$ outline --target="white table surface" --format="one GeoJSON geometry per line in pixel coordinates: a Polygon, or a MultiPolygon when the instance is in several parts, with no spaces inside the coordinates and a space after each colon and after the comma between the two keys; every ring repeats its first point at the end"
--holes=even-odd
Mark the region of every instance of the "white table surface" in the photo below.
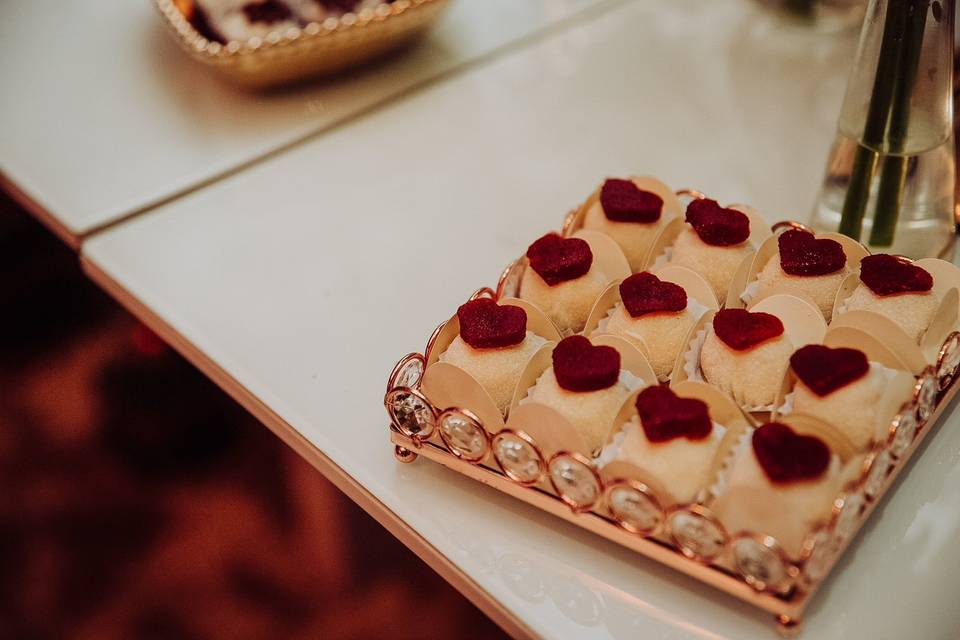
{"type": "MultiPolygon", "coordinates": [[[[801,32],[782,33],[771,43],[769,23],[747,12],[749,3],[678,0],[630,3],[415,95],[160,209],[91,238],[83,247],[87,270],[273,427],[302,449],[316,448],[334,479],[342,472],[369,493],[361,505],[393,515],[422,538],[420,552],[431,564],[461,573],[459,586],[488,611],[496,608],[520,622],[514,629],[553,638],[775,638],[770,617],[690,579],[422,459],[405,466],[394,461],[381,401],[387,373],[401,354],[422,348],[431,330],[478,286],[494,284],[500,269],[546,229],[552,227],[607,174],[656,173],[675,186],[694,186],[720,198],[753,203],[771,219],[806,215],[820,179],[854,43],[801,32]]],[[[951,415],[933,436],[890,500],[879,508],[808,612],[804,638],[955,639],[960,633],[956,594],[960,581],[960,420],[951,415]]]]}
{"type": "Polygon", "coordinates": [[[122,216],[136,212],[364,110],[377,103],[509,45],[563,24],[578,14],[619,0],[457,0],[424,42],[397,59],[335,80],[313,82],[302,87],[263,95],[249,92],[224,82],[184,54],[164,28],[149,0],[87,0],[68,7],[55,0],[4,0],[0,10],[0,170],[36,212],[66,240],[76,245],[77,238],[122,216]]]}

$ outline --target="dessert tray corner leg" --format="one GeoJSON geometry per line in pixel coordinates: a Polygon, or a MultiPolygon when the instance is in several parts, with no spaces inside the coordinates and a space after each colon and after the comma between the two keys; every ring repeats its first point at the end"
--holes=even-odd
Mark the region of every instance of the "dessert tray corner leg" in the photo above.
{"type": "Polygon", "coordinates": [[[411,451],[400,445],[395,445],[394,452],[395,457],[399,462],[406,463],[414,462],[418,458],[418,454],[412,451],[411,451]]]}
{"type": "Polygon", "coordinates": [[[779,635],[784,638],[794,638],[799,636],[802,628],[802,620],[797,617],[792,617],[788,615],[783,614],[775,616],[779,635]]]}

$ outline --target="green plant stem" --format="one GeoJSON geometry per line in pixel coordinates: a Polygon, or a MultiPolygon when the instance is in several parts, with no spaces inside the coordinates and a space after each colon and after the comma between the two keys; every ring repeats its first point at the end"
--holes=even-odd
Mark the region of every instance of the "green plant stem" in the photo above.
{"type": "Polygon", "coordinates": [[[873,224],[869,240],[870,245],[876,247],[890,247],[893,243],[896,226],[902,203],[907,174],[908,160],[905,156],[887,156],[882,163],[880,177],[877,192],[873,224]]]}
{"type": "Polygon", "coordinates": [[[884,26],[876,71],[863,134],[855,155],[848,188],[845,196],[839,228],[840,232],[856,240],[861,238],[863,220],[869,197],[870,184],[877,164],[878,153],[886,133],[893,95],[899,74],[899,66],[907,18],[908,0],[889,0],[884,20],[884,26]]]}
{"type": "Polygon", "coordinates": [[[887,135],[887,152],[894,155],[887,157],[881,168],[874,218],[869,241],[872,246],[887,247],[893,244],[896,227],[902,205],[909,159],[903,155],[909,126],[910,101],[918,70],[925,26],[930,0],[909,0],[907,11],[907,20],[900,55],[900,76],[893,95],[887,135]]]}
{"type": "Polygon", "coordinates": [[[859,143],[856,150],[852,167],[850,181],[846,192],[838,231],[843,234],[859,241],[862,230],[862,223],[869,195],[870,182],[875,170],[879,154],[875,151],[859,143]]]}

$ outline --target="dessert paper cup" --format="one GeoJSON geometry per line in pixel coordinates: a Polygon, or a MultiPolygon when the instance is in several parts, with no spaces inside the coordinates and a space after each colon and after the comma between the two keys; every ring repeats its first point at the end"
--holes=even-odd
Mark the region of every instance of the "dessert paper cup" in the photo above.
{"type": "Polygon", "coordinates": [[[585,325],[581,334],[590,337],[603,333],[600,327],[604,320],[607,319],[611,311],[621,299],[619,289],[622,280],[618,280],[610,284],[598,298],[594,304],[589,314],[585,325]]]}
{"type": "Polygon", "coordinates": [[[672,220],[661,230],[654,240],[651,246],[647,257],[645,261],[645,270],[652,271],[655,267],[665,265],[670,256],[670,250],[676,238],[685,227],[686,223],[683,217],[679,217],[672,220]]]}
{"type": "Polygon", "coordinates": [[[587,242],[590,246],[594,262],[600,270],[609,281],[621,280],[629,276],[632,272],[625,256],[619,246],[612,238],[598,231],[581,229],[571,234],[571,237],[579,238],[587,242]]]}
{"type": "MultiPolygon", "coordinates": [[[[545,313],[532,303],[516,298],[507,297],[497,300],[498,304],[502,305],[516,306],[524,309],[527,315],[527,330],[550,341],[560,341],[560,334],[556,327],[547,317],[545,313]]],[[[460,334],[459,317],[454,312],[453,316],[439,326],[430,340],[425,355],[427,368],[438,361],[441,354],[445,352],[455,338],[460,334]]]]}
{"type": "MultiPolygon", "coordinates": [[[[452,364],[439,361],[440,357],[460,333],[459,317],[455,314],[434,332],[426,352],[426,366],[421,383],[422,390],[434,405],[441,409],[456,407],[470,410],[479,418],[488,433],[495,433],[504,427],[503,417],[492,398],[480,383],[467,372],[452,364]]],[[[498,304],[522,307],[527,312],[527,330],[547,340],[547,344],[552,344],[560,339],[559,333],[554,325],[535,305],[519,299],[505,298],[498,304]]]]}
{"type": "Polygon", "coordinates": [[[749,281],[749,276],[752,265],[754,261],[754,255],[747,255],[740,264],[731,280],[728,290],[727,296],[724,302],[724,308],[745,308],[746,306],[741,296],[749,281]]]}
{"type": "MultiPolygon", "coordinates": [[[[571,236],[584,240],[589,245],[593,258],[591,269],[595,268],[602,277],[605,284],[622,280],[632,273],[626,258],[618,245],[608,236],[599,232],[587,230],[579,230],[571,236]]],[[[506,297],[522,298],[523,294],[522,287],[525,273],[530,263],[525,254],[512,263],[501,275],[494,297],[498,299],[506,297]]],[[[540,308],[543,314],[549,316],[546,309],[540,308]]],[[[564,335],[571,335],[575,331],[565,331],[564,335]]]]}
{"type": "Polygon", "coordinates": [[[781,422],[788,425],[798,434],[815,436],[824,441],[837,461],[832,460],[827,472],[835,474],[829,485],[824,487],[824,504],[820,506],[820,514],[812,518],[808,526],[803,527],[785,517],[773,517],[760,507],[770,498],[767,487],[730,486],[730,477],[741,457],[750,454],[749,432],[741,435],[741,444],[737,449],[738,455],[727,460],[720,472],[722,490],[707,505],[732,536],[751,535],[770,536],[791,560],[797,561],[801,556],[804,544],[810,533],[830,520],[835,499],[848,487],[859,479],[863,469],[864,457],[858,453],[845,435],[830,425],[810,416],[794,414],[782,417],[781,422]]]}
{"type": "MultiPolygon", "coordinates": [[[[808,344],[821,343],[828,328],[818,308],[810,302],[792,294],[776,294],[762,300],[752,307],[749,311],[769,313],[778,317],[784,325],[784,333],[796,349],[808,344]]],[[[671,375],[671,388],[687,380],[709,383],[704,376],[700,364],[700,352],[706,338],[707,330],[714,317],[715,312],[708,312],[702,316],[700,320],[690,331],[687,342],[688,346],[678,357],[671,375]]],[[[771,403],[767,405],[753,406],[747,405],[741,407],[747,412],[771,412],[776,405],[771,403]]]]}
{"type": "MultiPolygon", "coordinates": [[[[877,444],[888,440],[891,422],[905,404],[910,401],[917,380],[894,352],[862,330],[845,327],[830,327],[822,343],[833,348],[850,348],[860,350],[867,356],[871,368],[868,375],[881,375],[883,391],[874,410],[873,438],[858,453],[865,453],[877,444]]],[[[781,421],[787,415],[804,415],[793,411],[792,393],[798,379],[792,369],[788,369],[770,421],[781,421]]],[[[852,438],[845,438],[853,445],[852,438]]]]}
{"type": "MultiPolygon", "coordinates": [[[[557,343],[550,342],[540,348],[529,361],[519,380],[508,415],[507,428],[524,431],[539,442],[538,434],[545,430],[551,434],[548,440],[548,447],[556,445],[556,450],[572,451],[592,459],[594,452],[586,445],[586,440],[572,424],[555,409],[532,400],[529,395],[539,379],[552,365],[552,353],[557,343]],[[533,418],[539,414],[531,413],[530,406],[548,408],[551,415],[538,426],[532,426],[533,418]]],[[[640,388],[657,383],[657,379],[651,367],[644,357],[633,345],[615,336],[603,335],[591,340],[595,346],[611,346],[619,352],[621,359],[621,371],[627,373],[640,388]]],[[[540,447],[545,456],[549,456],[548,452],[540,447]]],[[[608,430],[614,429],[612,422],[608,430]]]]}
{"type": "MultiPolygon", "coordinates": [[[[670,189],[667,185],[655,177],[647,176],[632,176],[627,179],[632,181],[642,190],[654,193],[662,198],[663,204],[661,219],[668,217],[683,216],[684,209],[674,190],[670,189]]],[[[582,229],[585,216],[589,209],[599,202],[602,185],[601,183],[578,208],[574,210],[565,222],[562,235],[569,236],[582,229]]]]}
{"type": "Polygon", "coordinates": [[[701,304],[713,310],[719,309],[719,303],[709,283],[693,270],[679,265],[666,265],[656,269],[652,273],[657,276],[660,280],[676,284],[684,288],[688,295],[701,304]]]}
{"type": "MultiPolygon", "coordinates": [[[[684,289],[688,296],[688,305],[694,313],[702,315],[708,311],[716,311],[719,307],[710,285],[697,273],[685,267],[675,266],[662,267],[655,274],[661,280],[679,285],[684,289]]],[[[619,287],[622,281],[616,281],[607,287],[595,303],[589,315],[582,334],[591,337],[606,334],[606,325],[617,304],[621,302],[619,287]]],[[[649,353],[641,349],[645,357],[649,353]]]]}
{"type": "Polygon", "coordinates": [[[664,200],[660,218],[655,222],[641,223],[614,221],[608,220],[600,204],[602,185],[598,186],[586,201],[569,215],[563,226],[563,236],[573,235],[583,228],[603,233],[615,241],[623,250],[633,271],[633,266],[639,270],[644,264],[651,244],[661,229],[673,219],[683,216],[683,207],[675,193],[661,181],[652,177],[630,177],[629,179],[640,189],[657,194],[664,200]],[[590,212],[596,208],[592,218],[590,212]]]}
{"type": "MultiPolygon", "coordinates": [[[[757,302],[761,299],[777,293],[789,293],[809,300],[807,295],[793,287],[783,286],[759,292],[759,276],[770,260],[779,256],[778,240],[780,232],[765,239],[748,263],[745,273],[738,272],[731,286],[727,301],[727,308],[741,308],[757,302]]],[[[837,233],[816,233],[815,239],[833,239],[841,244],[847,259],[846,266],[852,271],[857,271],[860,261],[870,253],[864,246],[848,237],[837,233]]],[[[788,230],[789,223],[777,223],[773,228],[780,228],[784,231],[788,230]]]]}
{"type": "Polygon", "coordinates": [[[777,316],[783,322],[784,331],[796,348],[821,342],[827,330],[827,325],[817,307],[806,298],[792,294],[777,294],[766,297],[749,307],[750,312],[764,312],[777,316]]]}
{"type": "MultiPolygon", "coordinates": [[[[960,296],[952,304],[947,298],[954,299],[951,290],[960,291],[960,268],[947,261],[933,258],[925,258],[912,263],[929,272],[933,279],[932,293],[939,299],[940,305],[920,342],[920,347],[929,363],[935,362],[936,354],[931,352],[934,348],[938,349],[949,332],[956,329],[960,315],[960,296]]],[[[860,284],[859,273],[852,273],[844,281],[834,302],[831,325],[837,324],[853,326],[850,320],[840,318],[854,312],[846,310],[846,302],[860,284]]],[[[856,310],[874,315],[881,315],[873,311],[856,310]]]]}
{"type": "Polygon", "coordinates": [[[567,419],[557,411],[543,404],[531,402],[519,405],[511,410],[506,429],[526,433],[535,443],[544,459],[547,460],[557,453],[563,451],[575,452],[588,457],[591,455],[585,439],[567,419]]]}
{"type": "Polygon", "coordinates": [[[865,353],[869,361],[878,363],[887,368],[910,372],[910,368],[897,352],[868,330],[864,328],[838,325],[831,325],[826,334],[823,341],[824,345],[833,348],[847,347],[857,349],[865,353]]]}
{"type": "Polygon", "coordinates": [[[679,384],[688,380],[705,383],[699,363],[699,355],[706,333],[706,329],[712,321],[716,311],[709,311],[702,315],[696,324],[692,327],[684,341],[687,346],[678,356],[670,377],[670,385],[673,389],[679,384]]]}
{"type": "MultiPolygon", "coordinates": [[[[677,237],[687,226],[683,216],[673,220],[663,228],[653,242],[645,264],[645,270],[654,271],[659,267],[666,265],[670,258],[672,246],[677,237]]],[[[755,248],[760,246],[767,238],[771,236],[771,232],[765,219],[754,209],[746,205],[729,205],[729,208],[738,210],[747,215],[750,220],[750,235],[747,241],[755,248]]]]}
{"type": "Polygon", "coordinates": [[[470,410],[478,417],[485,431],[489,434],[494,434],[504,428],[504,419],[494,401],[483,387],[467,372],[451,364],[444,362],[435,362],[425,370],[421,383],[421,390],[434,406],[443,409],[456,407],[470,410]]]}
{"type": "Polygon", "coordinates": [[[918,344],[898,325],[892,319],[873,311],[865,310],[843,311],[843,301],[839,299],[830,328],[847,328],[858,329],[873,336],[895,354],[913,375],[919,375],[925,367],[936,363],[941,348],[948,335],[958,328],[958,303],[960,295],[955,287],[946,291],[930,324],[918,344]]]}
{"type": "Polygon", "coordinates": [[[950,262],[941,259],[933,258],[924,258],[913,262],[914,264],[928,271],[933,276],[933,292],[941,300],[950,289],[960,289],[960,268],[950,262]]]}
{"type": "Polygon", "coordinates": [[[411,41],[426,32],[449,4],[448,0],[404,0],[336,18],[327,19],[322,24],[312,23],[304,27],[274,32],[263,38],[254,37],[244,42],[233,41],[226,44],[209,41],[193,27],[177,5],[191,7],[192,0],[153,0],[168,30],[191,57],[240,85],[259,89],[272,87],[313,76],[332,73],[363,62],[411,41]]]}
{"type": "MultiPolygon", "coordinates": [[[[636,399],[642,388],[632,392],[624,403],[614,423],[620,427],[613,430],[598,461],[601,476],[611,482],[626,480],[642,483],[648,487],[660,506],[665,509],[689,502],[677,500],[669,483],[627,460],[616,459],[619,448],[622,444],[625,431],[631,427],[642,428],[637,422],[636,399]]],[[[704,477],[707,479],[692,502],[699,503],[706,496],[731,448],[750,427],[750,421],[730,398],[712,386],[699,382],[688,381],[673,388],[679,397],[700,399],[707,404],[712,422],[725,430],[704,477]]]]}
{"type": "MultiPolygon", "coordinates": [[[[585,240],[590,247],[594,263],[609,281],[621,280],[632,274],[627,260],[619,246],[608,236],[600,232],[589,230],[579,230],[568,235],[585,240]]],[[[529,265],[527,257],[523,255],[508,266],[502,273],[498,282],[496,298],[509,297],[514,298],[519,296],[519,291],[523,273],[529,265]]]]}

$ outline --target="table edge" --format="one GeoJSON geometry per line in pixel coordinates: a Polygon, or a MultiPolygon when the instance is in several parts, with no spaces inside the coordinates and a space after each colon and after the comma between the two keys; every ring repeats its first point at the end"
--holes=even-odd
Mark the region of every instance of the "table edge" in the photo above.
{"type": "Polygon", "coordinates": [[[0,190],[4,191],[18,204],[40,222],[71,249],[76,252],[80,250],[82,239],[81,235],[71,229],[52,214],[34,198],[23,189],[9,176],[0,169],[0,190]]]}

